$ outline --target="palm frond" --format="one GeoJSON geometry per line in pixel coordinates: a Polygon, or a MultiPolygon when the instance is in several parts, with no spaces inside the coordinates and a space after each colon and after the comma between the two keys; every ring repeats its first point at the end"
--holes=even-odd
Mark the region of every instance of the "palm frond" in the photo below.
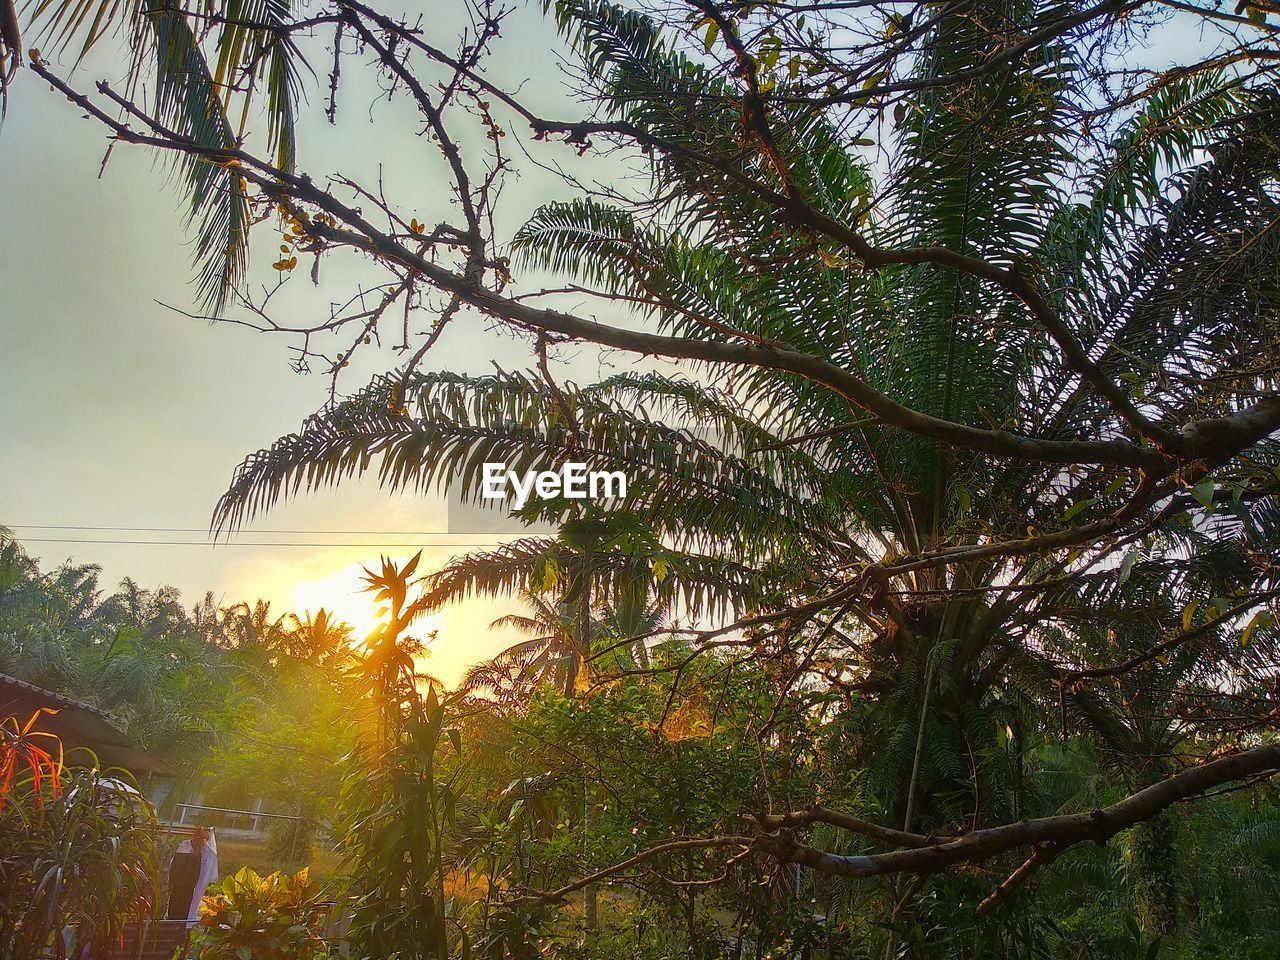
{"type": "MultiPolygon", "coordinates": [[[[296,159],[296,111],[302,92],[298,69],[306,64],[288,28],[293,18],[293,0],[229,0],[217,12],[199,0],[41,0],[31,8],[30,20],[55,50],[78,44],[80,60],[107,35],[124,33],[134,53],[127,85],[132,89],[149,71],[154,82],[152,107],[157,120],[201,147],[223,151],[237,148],[245,134],[245,123],[261,87],[267,118],[267,142],[280,169],[292,173],[296,159]],[[233,107],[241,114],[238,126],[229,119],[233,107]]],[[[169,158],[189,194],[188,221],[194,235],[193,254],[198,299],[213,313],[222,309],[244,273],[250,219],[243,180],[234,168],[181,152],[169,158]]]]}

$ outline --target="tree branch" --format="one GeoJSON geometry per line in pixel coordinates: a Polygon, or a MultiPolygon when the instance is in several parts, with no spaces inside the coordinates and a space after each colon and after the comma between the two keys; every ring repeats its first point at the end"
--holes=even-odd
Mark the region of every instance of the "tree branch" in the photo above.
{"type": "Polygon", "coordinates": [[[801,844],[782,832],[763,842],[762,848],[784,860],[808,866],[825,874],[860,877],[937,872],[958,864],[982,862],[1021,847],[1052,844],[1064,848],[1089,840],[1100,844],[1121,831],[1153,817],[1172,803],[1198,797],[1214,787],[1247,777],[1280,772],[1280,744],[1258,746],[1187,769],[1101,810],[1027,820],[971,832],[957,839],[911,849],[868,855],[834,855],[801,844]]]}

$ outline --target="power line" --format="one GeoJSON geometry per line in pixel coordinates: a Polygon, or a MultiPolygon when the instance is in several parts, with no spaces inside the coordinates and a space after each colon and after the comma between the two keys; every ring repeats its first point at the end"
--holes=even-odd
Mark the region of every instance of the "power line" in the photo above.
{"type": "Polygon", "coordinates": [[[507,541],[455,541],[388,543],[340,543],[319,541],[301,542],[245,541],[150,540],[115,539],[51,538],[34,538],[22,537],[19,543],[37,543],[99,544],[118,545],[233,547],[343,547],[376,549],[391,548],[438,547],[473,547],[506,545],[507,541]]]}
{"type": "MultiPolygon", "coordinates": [[[[267,528],[252,531],[259,534],[288,535],[339,535],[388,536],[488,535],[496,531],[462,531],[440,530],[415,531],[395,530],[307,530],[267,528]]],[[[208,534],[209,528],[194,528],[147,526],[40,525],[30,524],[0,524],[11,529],[110,532],[185,533],[208,534]]]]}

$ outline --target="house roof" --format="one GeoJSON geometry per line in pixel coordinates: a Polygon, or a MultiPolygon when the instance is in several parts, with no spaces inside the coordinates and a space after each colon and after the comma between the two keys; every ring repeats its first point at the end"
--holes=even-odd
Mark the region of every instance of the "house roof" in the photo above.
{"type": "Polygon", "coordinates": [[[120,718],[91,705],[0,672],[0,717],[12,714],[24,720],[41,707],[57,710],[56,714],[46,715],[39,723],[39,728],[55,734],[61,739],[65,752],[72,761],[86,762],[87,758],[74,756],[76,750],[86,748],[94,752],[100,765],[105,767],[120,766],[139,776],[150,774],[170,776],[177,772],[170,764],[141,747],[122,731],[120,718]]]}

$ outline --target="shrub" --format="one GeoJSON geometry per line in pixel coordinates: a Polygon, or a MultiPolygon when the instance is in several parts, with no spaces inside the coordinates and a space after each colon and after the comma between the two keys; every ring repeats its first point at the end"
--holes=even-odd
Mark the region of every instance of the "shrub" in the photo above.
{"type": "Polygon", "coordinates": [[[10,717],[0,724],[0,958],[66,957],[85,950],[96,957],[119,940],[126,922],[150,916],[154,902],[156,870],[153,811],[123,771],[63,766],[57,737],[34,729],[44,709],[22,724],[10,717]]]}
{"type": "Polygon", "coordinates": [[[278,872],[263,877],[247,867],[215,884],[202,901],[199,923],[192,935],[189,955],[195,960],[313,960],[329,956],[328,946],[320,934],[327,908],[321,900],[318,887],[310,882],[306,868],[293,875],[278,872]]]}

